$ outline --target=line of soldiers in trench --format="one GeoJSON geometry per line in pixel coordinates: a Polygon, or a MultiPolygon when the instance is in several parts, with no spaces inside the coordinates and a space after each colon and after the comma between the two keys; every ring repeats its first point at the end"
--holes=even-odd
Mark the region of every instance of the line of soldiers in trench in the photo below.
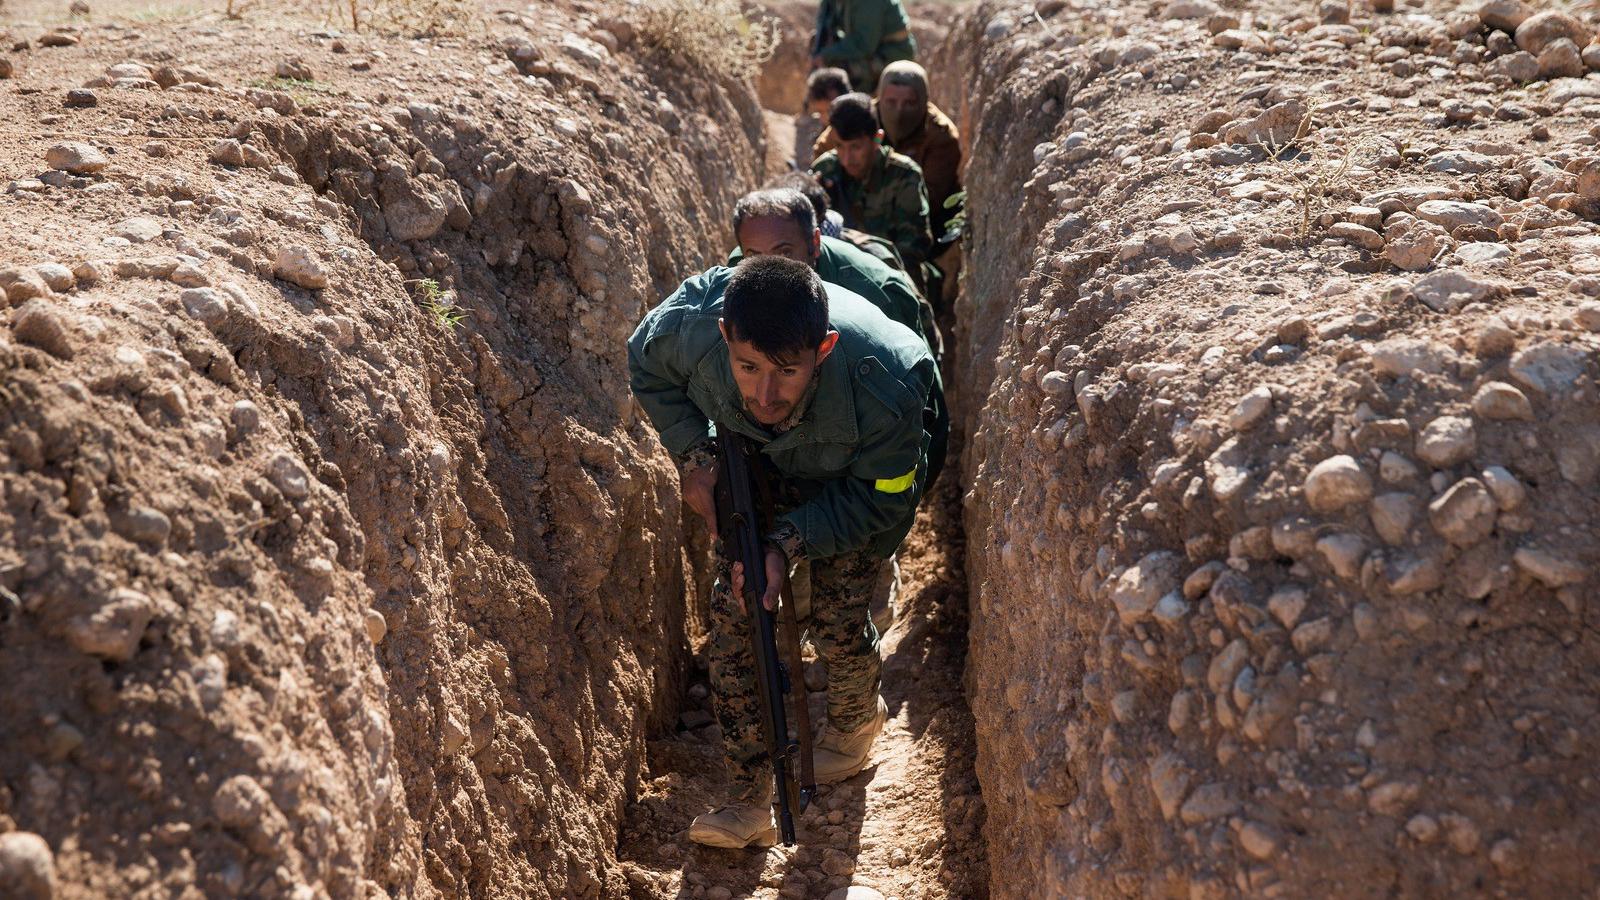
{"type": "Polygon", "coordinates": [[[679,466],[683,500],[711,530],[716,578],[710,599],[707,662],[728,779],[726,802],[694,819],[687,836],[700,844],[728,848],[767,847],[777,841],[771,774],[746,620],[743,564],[731,560],[717,529],[718,434],[737,433],[759,448],[758,463],[771,477],[775,513],[762,536],[766,608],[773,609],[788,578],[809,639],[827,670],[827,716],[814,741],[816,781],[825,785],[854,777],[872,763],[872,747],[890,715],[880,691],[880,633],[891,625],[899,572],[893,556],[912,526],[918,506],[942,468],[949,425],[939,369],[941,342],[935,307],[943,305],[947,275],[935,260],[954,243],[958,229],[960,143],[952,122],[928,101],[928,75],[914,60],[916,47],[901,0],[822,0],[793,170],[739,200],[732,219],[738,244],[727,263],[692,276],[646,315],[628,342],[632,392],[679,466]]]}

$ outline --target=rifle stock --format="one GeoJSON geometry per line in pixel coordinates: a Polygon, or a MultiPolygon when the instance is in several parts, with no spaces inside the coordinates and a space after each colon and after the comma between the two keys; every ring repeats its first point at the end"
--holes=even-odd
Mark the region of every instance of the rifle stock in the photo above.
{"type": "Polygon", "coordinates": [[[716,491],[718,524],[725,550],[731,560],[742,563],[744,574],[744,600],[754,661],[756,687],[761,706],[763,728],[774,779],[774,803],[783,843],[792,846],[796,839],[795,817],[808,806],[816,788],[812,774],[809,719],[799,657],[798,630],[785,576],[780,606],[787,632],[788,662],[780,656],[777,644],[777,616],[760,602],[767,588],[763,538],[773,516],[767,479],[753,469],[751,442],[728,429],[719,427],[719,463],[716,491]],[[795,697],[799,740],[789,737],[786,697],[795,697]],[[793,765],[798,756],[799,778],[793,765]]]}

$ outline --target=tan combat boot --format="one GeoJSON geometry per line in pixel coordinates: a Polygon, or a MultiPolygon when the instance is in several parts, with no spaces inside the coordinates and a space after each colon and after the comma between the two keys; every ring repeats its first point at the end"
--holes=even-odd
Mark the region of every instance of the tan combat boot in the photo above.
{"type": "Polygon", "coordinates": [[[694,818],[688,833],[689,840],[708,846],[731,849],[743,849],[748,847],[767,848],[777,843],[778,833],[769,802],[763,801],[757,804],[729,803],[694,818]]]}
{"type": "Polygon", "coordinates": [[[818,783],[832,783],[844,780],[858,773],[867,763],[873,742],[881,732],[887,718],[887,705],[881,695],[877,699],[877,708],[874,717],[855,731],[847,733],[834,729],[831,722],[824,728],[814,747],[814,774],[818,783]]]}

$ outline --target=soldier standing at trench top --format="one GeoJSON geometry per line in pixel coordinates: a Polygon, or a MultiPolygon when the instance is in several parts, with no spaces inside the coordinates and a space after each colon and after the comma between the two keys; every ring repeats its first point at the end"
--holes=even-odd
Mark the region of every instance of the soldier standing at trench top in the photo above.
{"type": "Polygon", "coordinates": [[[917,46],[909,30],[909,16],[901,0],[821,0],[813,38],[811,68],[838,67],[847,71],[856,89],[870,93],[874,90],[880,74],[889,62],[915,59],[917,46]]]}
{"type": "MultiPolygon", "coordinates": [[[[862,770],[888,715],[879,691],[881,664],[878,635],[868,613],[870,595],[886,560],[909,532],[925,486],[929,442],[923,415],[936,366],[923,338],[850,291],[824,283],[809,265],[779,256],[748,259],[734,269],[716,267],[690,279],[645,317],[628,343],[632,391],[680,466],[684,499],[716,533],[714,428],[728,428],[760,444],[762,464],[773,474],[777,519],[766,540],[767,593],[762,602],[774,607],[786,571],[803,558],[811,567],[812,599],[809,632],[828,668],[828,717],[815,745],[815,776],[822,783],[837,782],[862,770]]],[[[778,839],[770,805],[772,787],[753,676],[754,667],[742,605],[743,567],[732,564],[718,542],[713,556],[717,576],[710,602],[710,674],[730,782],[727,803],[694,819],[689,839],[717,847],[771,846],[778,839]]]]}
{"type": "Polygon", "coordinates": [[[923,269],[932,246],[929,222],[929,204],[921,170],[914,161],[881,145],[883,136],[872,109],[870,97],[855,92],[836,99],[830,110],[830,126],[838,136],[839,146],[818,158],[811,167],[829,195],[830,205],[842,214],[846,227],[857,228],[892,241],[920,290],[926,287],[923,269]]]}

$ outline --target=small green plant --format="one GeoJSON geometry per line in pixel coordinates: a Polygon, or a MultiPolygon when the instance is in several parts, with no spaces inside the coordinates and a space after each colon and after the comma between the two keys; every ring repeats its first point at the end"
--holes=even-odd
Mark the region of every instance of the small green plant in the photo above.
{"type": "Polygon", "coordinates": [[[941,243],[952,243],[960,239],[966,230],[967,213],[965,201],[967,192],[963,190],[951,194],[943,203],[943,209],[956,211],[947,223],[945,232],[940,238],[941,243]]]}
{"type": "Polygon", "coordinates": [[[687,61],[715,74],[743,81],[753,81],[774,53],[780,40],[777,20],[756,23],[747,18],[738,0],[645,0],[632,8],[631,18],[641,44],[669,60],[687,61]]]}
{"type": "Polygon", "coordinates": [[[433,316],[438,323],[447,330],[452,330],[462,322],[471,313],[455,305],[455,295],[453,291],[444,290],[435,279],[428,278],[409,281],[405,283],[414,286],[415,296],[418,303],[433,316]]]}

